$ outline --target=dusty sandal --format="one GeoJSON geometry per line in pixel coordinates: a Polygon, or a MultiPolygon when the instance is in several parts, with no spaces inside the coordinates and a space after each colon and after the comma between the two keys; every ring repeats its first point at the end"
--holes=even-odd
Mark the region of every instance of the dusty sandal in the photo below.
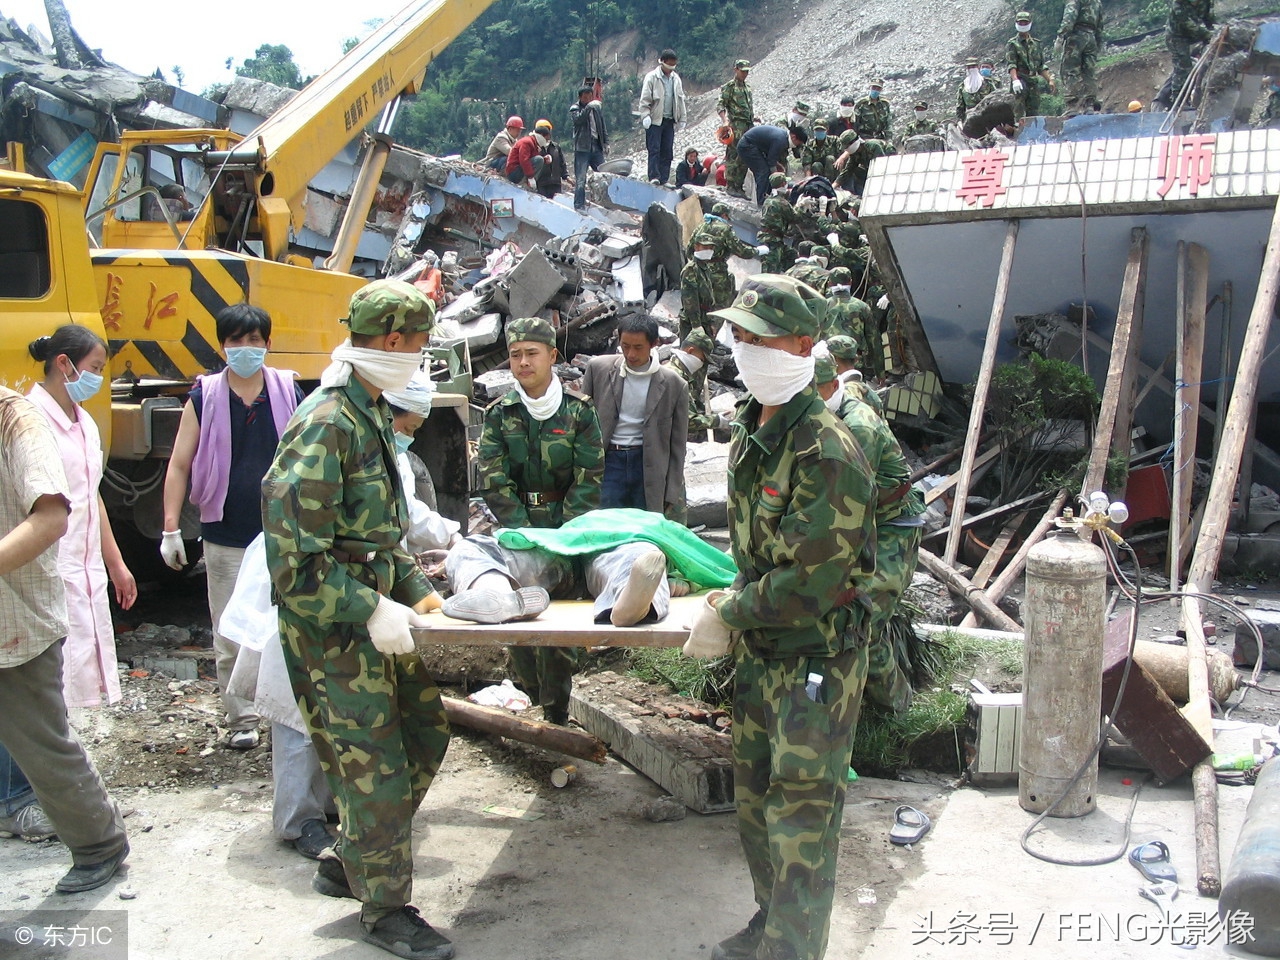
{"type": "Polygon", "coordinates": [[[931,829],[931,822],[927,815],[912,806],[906,805],[901,805],[896,808],[894,817],[895,821],[890,831],[889,837],[891,842],[898,845],[909,845],[917,842],[931,829]]]}
{"type": "Polygon", "coordinates": [[[1148,880],[1155,882],[1162,881],[1177,882],[1176,872],[1171,863],[1168,847],[1161,841],[1150,841],[1134,848],[1128,855],[1129,862],[1148,880]]]}

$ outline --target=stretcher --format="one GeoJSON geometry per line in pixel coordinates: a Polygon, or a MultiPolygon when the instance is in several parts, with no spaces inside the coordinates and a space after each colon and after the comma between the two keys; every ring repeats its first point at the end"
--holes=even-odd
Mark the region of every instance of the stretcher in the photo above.
{"type": "Polygon", "coordinates": [[[413,631],[415,641],[422,647],[436,644],[494,646],[672,647],[683,645],[699,605],[705,602],[703,594],[672,599],[667,617],[659,622],[629,627],[616,627],[609,623],[594,623],[593,603],[589,601],[554,601],[537,619],[492,625],[472,623],[447,617],[438,612],[431,614],[432,627],[413,631]]]}

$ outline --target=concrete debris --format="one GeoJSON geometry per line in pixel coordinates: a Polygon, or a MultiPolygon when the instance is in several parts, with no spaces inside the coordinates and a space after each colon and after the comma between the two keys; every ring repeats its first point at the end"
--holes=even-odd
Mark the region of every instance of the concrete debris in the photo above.
{"type": "Polygon", "coordinates": [[[717,442],[691,442],[686,445],[685,477],[688,514],[687,523],[691,526],[705,525],[714,528],[727,526],[727,511],[726,502],[727,488],[725,479],[728,474],[728,444],[717,442]]]}
{"type": "Polygon", "coordinates": [[[507,369],[497,369],[478,375],[474,378],[476,399],[484,405],[501,397],[511,390],[515,384],[514,375],[507,369]]]}

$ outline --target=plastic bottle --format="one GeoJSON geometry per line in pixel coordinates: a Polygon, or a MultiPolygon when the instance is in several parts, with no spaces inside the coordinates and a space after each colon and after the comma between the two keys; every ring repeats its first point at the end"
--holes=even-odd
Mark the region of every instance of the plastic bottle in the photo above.
{"type": "Polygon", "coordinates": [[[1239,918],[1243,915],[1250,917],[1252,940],[1240,943],[1249,953],[1280,958],[1280,760],[1273,758],[1265,763],[1258,777],[1224,882],[1219,900],[1219,915],[1223,922],[1242,930],[1247,929],[1239,918]]]}

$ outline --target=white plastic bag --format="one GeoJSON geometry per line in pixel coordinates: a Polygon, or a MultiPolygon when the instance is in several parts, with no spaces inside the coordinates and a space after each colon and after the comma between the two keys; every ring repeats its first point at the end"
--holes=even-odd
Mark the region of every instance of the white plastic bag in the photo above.
{"type": "Polygon", "coordinates": [[[504,679],[501,684],[488,686],[476,691],[467,697],[468,700],[482,706],[494,707],[517,711],[528,709],[531,705],[531,700],[526,694],[515,688],[510,679],[504,679]]]}
{"type": "Polygon", "coordinates": [[[242,646],[260,652],[265,649],[268,642],[278,642],[278,620],[277,609],[270,601],[271,584],[266,565],[264,536],[260,533],[245,550],[235,587],[217,626],[218,633],[242,646]]]}

